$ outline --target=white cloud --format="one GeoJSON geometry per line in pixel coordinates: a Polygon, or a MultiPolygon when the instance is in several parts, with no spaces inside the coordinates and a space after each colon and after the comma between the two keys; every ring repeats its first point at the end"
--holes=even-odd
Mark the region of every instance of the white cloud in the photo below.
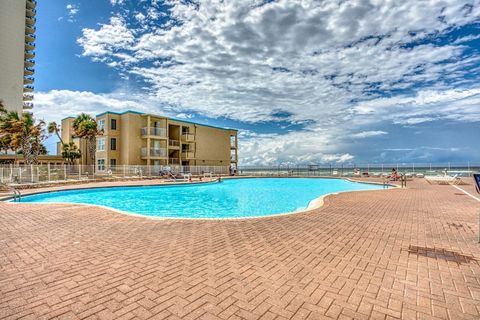
{"type": "Polygon", "coordinates": [[[108,94],[95,94],[91,92],[81,91],[59,90],[52,90],[48,92],[37,92],[34,97],[35,107],[35,115],[40,118],[49,121],[59,121],[63,118],[76,115],[82,112],[88,113],[92,115],[105,111],[124,111],[130,109],[142,111],[145,110],[145,105],[140,101],[127,98],[120,93],[108,94]],[[51,112],[55,109],[55,113],[51,112]]]}
{"type": "Polygon", "coordinates": [[[372,137],[377,136],[384,135],[388,134],[388,132],[382,131],[363,131],[361,132],[355,133],[350,135],[351,137],[360,139],[372,137]]]}
{"type": "Polygon", "coordinates": [[[110,0],[111,5],[113,6],[118,5],[122,5],[124,2],[124,0],[110,0]]]}
{"type": "Polygon", "coordinates": [[[83,55],[88,56],[104,61],[103,57],[108,54],[123,61],[136,61],[136,59],[130,56],[120,52],[122,49],[126,49],[135,42],[134,32],[127,27],[124,19],[118,16],[110,17],[110,24],[102,24],[99,30],[95,30],[87,28],[82,29],[83,37],[79,38],[78,43],[84,48],[83,55]]]}
{"type": "MultiPolygon", "coordinates": [[[[384,124],[412,126],[439,120],[466,122],[480,121],[480,87],[464,76],[480,62],[478,56],[464,56],[464,43],[472,38],[464,37],[445,45],[424,41],[478,20],[480,13],[480,1],[455,0],[401,1],[354,0],[298,1],[281,0],[267,3],[258,0],[234,1],[208,0],[196,2],[170,0],[165,3],[172,8],[165,12],[154,2],[147,4],[143,12],[123,12],[124,16],[132,15],[141,26],[135,27],[119,15],[113,16],[108,24],[101,24],[97,29],[85,28],[78,42],[82,47],[84,55],[118,69],[125,75],[133,75],[146,81],[149,88],[145,96],[158,104],[169,105],[178,114],[196,112],[209,117],[223,117],[252,123],[281,120],[294,123],[309,123],[302,131],[265,136],[247,135],[242,147],[245,162],[252,163],[283,161],[324,161],[335,158],[341,161],[353,156],[344,151],[349,139],[365,139],[387,133],[384,124]],[[156,19],[168,15],[166,21],[156,19]],[[411,46],[416,40],[423,44],[411,46]],[[280,119],[277,114],[288,114],[280,119]],[[382,92],[390,97],[384,98],[382,92]]],[[[121,0],[111,0],[112,5],[122,4],[121,0]]]]}
{"type": "Polygon", "coordinates": [[[480,87],[468,89],[452,89],[441,91],[426,90],[420,91],[414,96],[399,96],[388,98],[376,99],[356,105],[353,110],[359,115],[369,116],[378,119],[390,120],[395,123],[404,124],[416,124],[443,119],[466,122],[476,122],[480,121],[480,87]]]}
{"type": "MultiPolygon", "coordinates": [[[[165,102],[214,117],[224,116],[251,122],[274,120],[273,114],[279,110],[292,112],[291,121],[316,120],[336,113],[341,114],[351,105],[350,101],[364,95],[376,85],[376,90],[385,90],[413,88],[418,84],[436,80],[446,74],[458,81],[461,77],[461,70],[469,61],[444,62],[461,56],[464,47],[455,45],[437,46],[430,44],[409,47],[401,45],[422,38],[432,33],[441,33],[449,28],[474,21],[480,13],[479,5],[474,5],[469,12],[464,2],[455,0],[418,2],[413,0],[403,2],[365,1],[303,1],[299,3],[286,0],[263,4],[257,1],[221,1],[211,0],[198,3],[171,1],[170,17],[174,24],[158,26],[147,31],[130,29],[120,17],[113,17],[110,24],[102,25],[98,30],[84,29],[79,44],[85,49],[83,54],[108,63],[112,66],[123,68],[127,65],[128,72],[142,77],[151,84],[151,91],[165,102]],[[138,66],[137,62],[152,63],[151,66],[138,66]]],[[[146,10],[141,19],[156,19],[160,10],[150,5],[146,10]]]]}
{"type": "Polygon", "coordinates": [[[66,8],[67,10],[68,20],[66,21],[71,22],[75,22],[75,16],[78,14],[79,10],[78,6],[74,4],[67,4],[66,8]]]}

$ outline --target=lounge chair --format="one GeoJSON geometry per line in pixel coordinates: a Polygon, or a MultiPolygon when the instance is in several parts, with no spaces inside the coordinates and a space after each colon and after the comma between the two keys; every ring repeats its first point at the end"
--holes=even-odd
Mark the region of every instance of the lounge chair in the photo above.
{"type": "Polygon", "coordinates": [[[425,179],[431,184],[445,185],[452,184],[458,185],[459,184],[465,184],[465,183],[458,175],[452,176],[447,176],[449,175],[443,176],[426,176],[425,179]]]}

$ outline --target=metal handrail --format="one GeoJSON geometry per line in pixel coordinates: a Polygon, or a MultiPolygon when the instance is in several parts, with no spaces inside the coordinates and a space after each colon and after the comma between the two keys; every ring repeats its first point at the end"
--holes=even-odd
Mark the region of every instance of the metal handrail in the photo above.
{"type": "Polygon", "coordinates": [[[14,202],[20,202],[22,197],[22,195],[20,191],[15,188],[11,186],[6,185],[6,186],[9,190],[13,192],[13,198],[14,202]]]}

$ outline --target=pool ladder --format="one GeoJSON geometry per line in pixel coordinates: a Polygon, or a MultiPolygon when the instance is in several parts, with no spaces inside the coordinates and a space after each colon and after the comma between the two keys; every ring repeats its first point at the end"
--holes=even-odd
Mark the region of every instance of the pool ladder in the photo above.
{"type": "Polygon", "coordinates": [[[22,195],[21,195],[20,191],[15,188],[11,187],[8,188],[13,192],[13,202],[20,202],[21,200],[22,195]]]}

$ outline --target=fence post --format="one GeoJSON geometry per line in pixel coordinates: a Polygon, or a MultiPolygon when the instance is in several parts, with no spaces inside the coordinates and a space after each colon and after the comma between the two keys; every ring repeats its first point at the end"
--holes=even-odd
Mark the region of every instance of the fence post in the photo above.
{"type": "Polygon", "coordinates": [[[47,176],[49,183],[51,180],[51,176],[50,167],[50,163],[47,163],[47,176]]]}
{"type": "Polygon", "coordinates": [[[79,162],[78,167],[78,177],[80,181],[81,179],[81,165],[79,162]]]}
{"type": "Polygon", "coordinates": [[[67,173],[66,166],[64,163],[64,178],[65,182],[67,179],[67,173]]]}
{"type": "Polygon", "coordinates": [[[18,175],[19,179],[19,183],[23,182],[22,181],[22,174],[21,165],[18,166],[18,170],[19,174],[18,175]]]}
{"type": "Polygon", "coordinates": [[[10,182],[12,182],[13,178],[13,166],[14,165],[10,164],[10,182]]]}
{"type": "Polygon", "coordinates": [[[126,166],[124,163],[123,168],[123,176],[125,179],[126,175],[126,166]]]}
{"type": "Polygon", "coordinates": [[[30,174],[31,178],[31,182],[34,183],[34,169],[32,163],[30,166],[30,172],[31,170],[30,174]]]}

